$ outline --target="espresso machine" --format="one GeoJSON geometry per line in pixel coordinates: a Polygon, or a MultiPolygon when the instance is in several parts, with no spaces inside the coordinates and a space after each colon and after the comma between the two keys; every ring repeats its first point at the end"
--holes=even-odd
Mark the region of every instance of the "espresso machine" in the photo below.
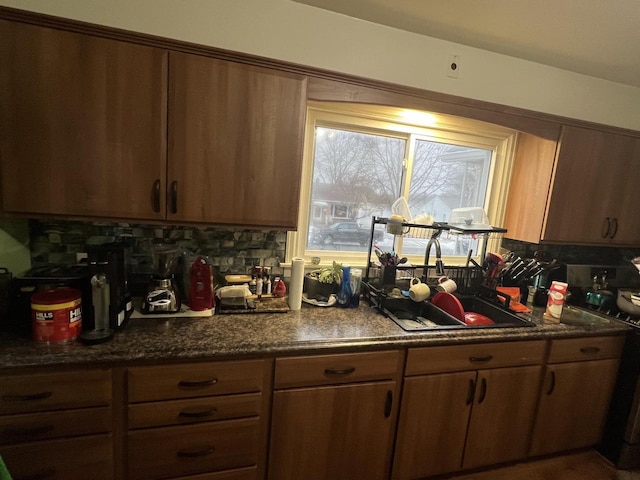
{"type": "Polygon", "coordinates": [[[176,244],[166,243],[158,241],[152,244],[152,257],[153,271],[151,283],[147,292],[143,299],[142,308],[142,312],[146,314],[155,313],[176,313],[180,311],[181,304],[174,273],[178,258],[178,250],[176,244]]]}

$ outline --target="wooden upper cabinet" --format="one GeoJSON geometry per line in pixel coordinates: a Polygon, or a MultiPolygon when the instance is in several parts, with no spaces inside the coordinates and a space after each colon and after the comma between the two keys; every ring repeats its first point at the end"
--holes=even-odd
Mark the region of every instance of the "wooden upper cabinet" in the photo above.
{"type": "Polygon", "coordinates": [[[295,228],[297,222],[301,172],[304,122],[306,107],[306,78],[298,75],[195,55],[171,52],[169,74],[169,116],[168,219],[234,225],[295,228]]]}
{"type": "Polygon", "coordinates": [[[583,243],[618,244],[640,244],[640,227],[635,214],[640,196],[634,172],[640,159],[640,139],[576,127],[564,127],[559,146],[557,164],[544,233],[545,240],[575,240],[583,243]]]}
{"type": "Polygon", "coordinates": [[[8,212],[57,214],[75,216],[114,217],[132,219],[159,219],[164,217],[164,197],[152,197],[154,187],[160,192],[165,191],[166,138],[167,51],[119,41],[7,21],[0,21],[0,123],[0,148],[3,209],[8,212]]]}
{"type": "Polygon", "coordinates": [[[640,245],[640,224],[634,216],[635,207],[640,200],[640,191],[633,176],[633,166],[640,158],[640,138],[564,125],[556,150],[556,142],[525,134],[520,135],[505,219],[505,226],[508,230],[507,237],[537,243],[541,241],[563,243],[611,245],[640,245]]]}

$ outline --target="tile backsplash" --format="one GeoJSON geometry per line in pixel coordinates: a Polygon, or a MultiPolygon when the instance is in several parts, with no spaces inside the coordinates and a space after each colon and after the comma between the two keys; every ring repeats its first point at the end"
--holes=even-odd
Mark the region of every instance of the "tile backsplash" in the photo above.
{"type": "Polygon", "coordinates": [[[640,248],[607,247],[601,246],[552,245],[544,244],[535,244],[504,238],[502,242],[502,247],[507,250],[512,251],[522,258],[533,258],[534,252],[538,252],[538,258],[547,261],[555,259],[563,263],[571,264],[600,265],[617,265],[628,264],[631,259],[640,255],[640,248]]]}
{"type": "Polygon", "coordinates": [[[116,241],[125,242],[131,247],[131,273],[152,273],[151,245],[154,240],[175,242],[179,251],[199,255],[206,255],[219,273],[249,273],[254,265],[271,266],[273,274],[282,274],[279,263],[285,259],[286,231],[237,229],[229,228],[182,226],[164,226],[139,224],[67,221],[51,221],[29,220],[32,267],[48,264],[77,264],[77,254],[86,252],[88,245],[104,244],[116,241]]]}

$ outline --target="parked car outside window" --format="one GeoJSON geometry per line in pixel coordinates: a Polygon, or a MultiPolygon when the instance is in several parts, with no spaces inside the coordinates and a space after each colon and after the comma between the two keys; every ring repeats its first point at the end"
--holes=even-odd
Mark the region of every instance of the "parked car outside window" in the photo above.
{"type": "MultiPolygon", "coordinates": [[[[342,222],[331,225],[330,227],[318,229],[313,233],[312,239],[312,243],[327,245],[332,245],[338,243],[356,243],[363,246],[368,244],[371,233],[370,227],[362,227],[355,222],[342,222]]],[[[381,230],[374,230],[374,241],[378,241],[382,239],[384,234],[381,230]]]]}

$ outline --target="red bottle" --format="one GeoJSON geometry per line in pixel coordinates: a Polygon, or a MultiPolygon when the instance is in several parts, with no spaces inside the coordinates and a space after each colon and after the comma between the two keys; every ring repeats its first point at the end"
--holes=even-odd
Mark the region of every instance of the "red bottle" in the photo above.
{"type": "Polygon", "coordinates": [[[190,274],[189,308],[194,311],[199,311],[214,308],[214,300],[212,280],[212,268],[205,258],[201,257],[197,257],[192,266],[190,274]]]}
{"type": "Polygon", "coordinates": [[[273,296],[276,297],[284,297],[286,293],[286,286],[283,280],[280,279],[280,277],[275,277],[272,288],[273,296]]]}

